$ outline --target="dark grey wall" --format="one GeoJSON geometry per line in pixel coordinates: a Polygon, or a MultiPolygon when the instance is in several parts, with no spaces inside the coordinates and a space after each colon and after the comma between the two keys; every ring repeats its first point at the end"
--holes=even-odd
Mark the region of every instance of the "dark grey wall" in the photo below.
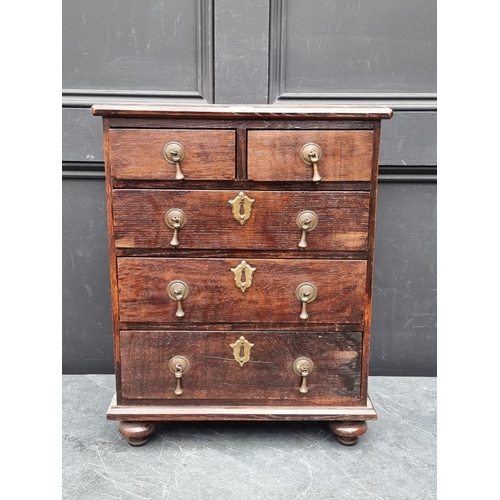
{"type": "Polygon", "coordinates": [[[106,215],[105,187],[103,179],[78,179],[64,178],[62,186],[62,225],[63,229],[62,250],[63,349],[63,373],[113,373],[112,355],[111,304],[109,274],[108,245],[106,215]]]}
{"type": "Polygon", "coordinates": [[[62,190],[63,214],[63,373],[113,373],[101,120],[90,115],[90,105],[104,101],[148,102],[289,103],[385,104],[395,109],[394,119],[382,123],[382,137],[373,306],[371,373],[375,375],[436,375],[436,114],[436,1],[427,0],[380,0],[376,2],[277,0],[145,0],[139,3],[132,0],[68,0],[63,3],[63,179],[62,190]]]}

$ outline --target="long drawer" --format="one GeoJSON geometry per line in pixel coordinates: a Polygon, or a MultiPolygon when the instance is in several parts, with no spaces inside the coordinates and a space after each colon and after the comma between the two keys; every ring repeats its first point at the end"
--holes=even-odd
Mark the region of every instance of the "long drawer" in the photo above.
{"type": "Polygon", "coordinates": [[[299,323],[352,324],[360,325],[364,324],[367,261],[357,260],[319,260],[309,261],[297,259],[249,259],[209,258],[205,259],[177,258],[119,257],[117,261],[119,300],[119,321],[124,322],[209,323],[257,324],[262,323],[299,323]]]}
{"type": "Polygon", "coordinates": [[[121,386],[123,398],[131,400],[176,400],[185,405],[200,399],[213,400],[238,400],[241,405],[246,401],[259,399],[259,405],[272,400],[279,400],[281,404],[339,403],[352,405],[360,396],[360,387],[362,332],[341,333],[337,332],[318,333],[300,332],[204,332],[120,331],[121,386]],[[244,355],[240,356],[240,348],[242,344],[251,346],[244,355]],[[308,373],[301,371],[300,366],[308,366],[308,373]],[[177,365],[181,376],[174,376],[177,365]]]}
{"type": "Polygon", "coordinates": [[[321,251],[367,251],[368,242],[370,193],[366,192],[301,192],[192,190],[113,190],[113,216],[116,248],[159,248],[206,249],[303,250],[308,252],[321,251]],[[177,229],[173,220],[174,215],[179,218],[177,229]]]}

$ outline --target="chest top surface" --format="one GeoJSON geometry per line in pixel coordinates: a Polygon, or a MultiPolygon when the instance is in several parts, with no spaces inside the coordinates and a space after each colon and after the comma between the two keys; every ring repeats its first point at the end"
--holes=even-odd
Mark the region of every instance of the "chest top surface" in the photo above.
{"type": "Polygon", "coordinates": [[[392,117],[393,113],[392,109],[381,106],[321,106],[301,105],[287,106],[265,105],[229,105],[187,104],[142,105],[120,104],[97,104],[92,106],[91,110],[94,115],[98,116],[159,118],[168,116],[174,118],[184,118],[188,116],[203,118],[267,119],[297,119],[302,120],[317,119],[387,119],[392,117]]]}

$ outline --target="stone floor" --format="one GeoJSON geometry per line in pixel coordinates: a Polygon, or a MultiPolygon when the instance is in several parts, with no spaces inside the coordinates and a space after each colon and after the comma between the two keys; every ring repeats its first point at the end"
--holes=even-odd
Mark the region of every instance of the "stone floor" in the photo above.
{"type": "Polygon", "coordinates": [[[62,500],[148,499],[203,500],[291,500],[305,498],[312,500],[375,499],[427,500],[437,498],[436,378],[370,377],[370,396],[378,415],[378,420],[368,422],[368,430],[352,448],[338,444],[325,422],[183,422],[162,424],[146,445],[138,448],[131,447],[117,429],[117,422],[106,420],[105,414],[114,393],[114,375],[64,375],[63,381],[62,500]]]}

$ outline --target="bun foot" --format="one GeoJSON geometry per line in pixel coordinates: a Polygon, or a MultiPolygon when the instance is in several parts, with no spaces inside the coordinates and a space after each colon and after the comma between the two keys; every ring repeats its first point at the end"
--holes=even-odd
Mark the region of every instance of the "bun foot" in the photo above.
{"type": "Polygon", "coordinates": [[[128,440],[129,445],[136,447],[142,446],[146,444],[149,440],[149,436],[155,431],[157,426],[156,423],[150,422],[132,422],[120,421],[118,428],[120,433],[125,436],[128,440]]]}
{"type": "Polygon", "coordinates": [[[355,445],[358,441],[358,437],[365,433],[367,430],[367,425],[366,421],[330,421],[329,426],[331,430],[336,436],[339,443],[346,446],[351,446],[355,445]]]}

